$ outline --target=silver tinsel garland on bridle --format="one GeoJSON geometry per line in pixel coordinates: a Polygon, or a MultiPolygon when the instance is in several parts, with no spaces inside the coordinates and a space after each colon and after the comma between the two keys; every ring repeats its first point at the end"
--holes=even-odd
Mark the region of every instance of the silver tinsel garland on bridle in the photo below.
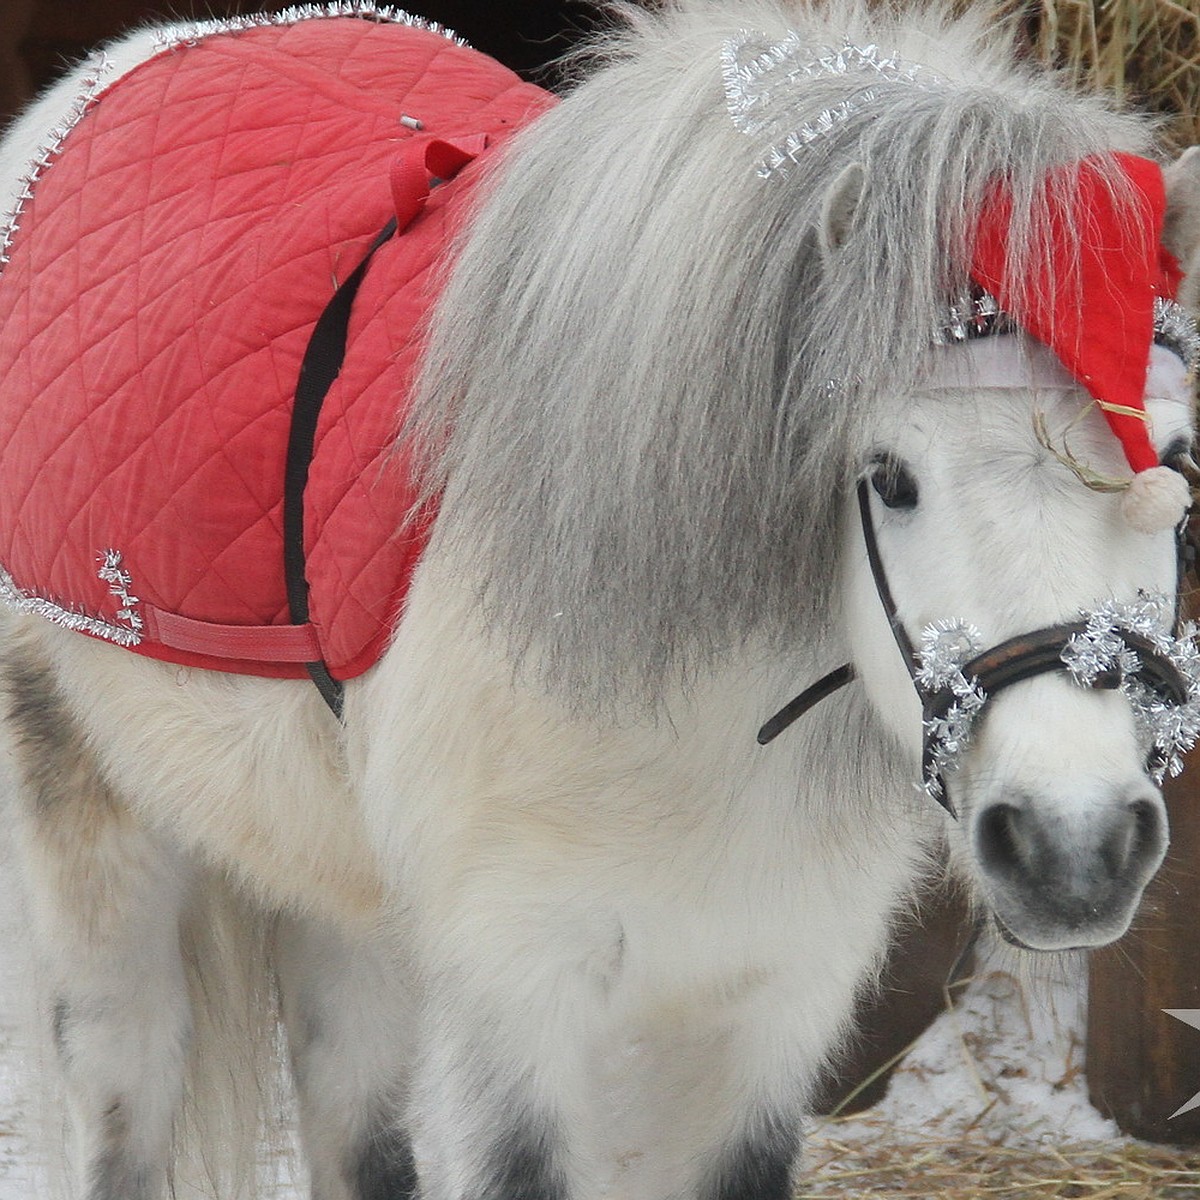
{"type": "Polygon", "coordinates": [[[928,717],[923,722],[925,752],[921,787],[931,798],[943,799],[942,775],[956,768],[972,739],[975,722],[988,698],[976,678],[965,675],[963,667],[984,651],[982,635],[974,626],[961,620],[944,619],[927,625],[921,632],[914,683],[923,703],[936,694],[949,689],[955,699],[944,715],[928,717]]]}
{"type": "MultiPolygon", "coordinates": [[[[1189,621],[1170,633],[1173,604],[1164,596],[1141,596],[1130,604],[1110,600],[1079,614],[1086,628],[1070,637],[1059,655],[1065,671],[1077,685],[1090,688],[1111,679],[1130,704],[1148,752],[1149,770],[1156,783],[1183,770],[1182,756],[1200,737],[1200,649],[1196,644],[1197,627],[1189,621]],[[1141,656],[1124,635],[1137,635],[1177,669],[1186,686],[1186,699],[1181,705],[1167,701],[1138,676],[1143,664],[1141,656]]],[[[926,754],[921,788],[934,799],[942,799],[942,774],[955,770],[971,741],[976,722],[988,699],[978,680],[963,669],[985,649],[979,631],[966,622],[950,619],[929,624],[921,631],[914,682],[923,702],[948,689],[955,699],[944,714],[924,720],[926,754]]]]}

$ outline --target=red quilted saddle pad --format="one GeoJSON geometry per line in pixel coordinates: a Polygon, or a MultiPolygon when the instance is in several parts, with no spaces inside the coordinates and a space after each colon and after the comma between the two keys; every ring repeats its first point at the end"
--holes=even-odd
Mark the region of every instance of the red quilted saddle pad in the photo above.
{"type": "Polygon", "coordinates": [[[344,363],[320,410],[303,502],[304,571],[309,587],[308,621],[295,623],[284,584],[283,478],[298,371],[318,317],[395,211],[394,173],[433,138],[487,148],[482,158],[553,101],[496,63],[436,31],[379,19],[311,15],[218,32],[171,46],[111,83],[100,75],[72,126],[31,170],[31,185],[8,224],[0,296],[0,587],[9,603],[160,659],[229,671],[298,678],[315,659],[336,679],[349,679],[376,662],[396,621],[424,536],[402,525],[413,496],[402,460],[389,452],[421,348],[422,321],[434,297],[444,248],[483,165],[475,161],[433,190],[417,216],[374,254],[351,310],[344,363]]]}

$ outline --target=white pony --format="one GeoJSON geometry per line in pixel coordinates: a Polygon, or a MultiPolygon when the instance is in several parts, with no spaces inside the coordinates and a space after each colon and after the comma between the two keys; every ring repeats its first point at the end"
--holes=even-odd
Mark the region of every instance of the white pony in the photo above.
{"type": "MultiPolygon", "coordinates": [[[[1139,220],[1119,155],[1152,154],[1147,128],[1014,63],[1005,39],[978,17],[678,0],[599,44],[594,72],[507,150],[455,255],[405,436],[421,449],[439,517],[391,645],[374,669],[347,683],[341,724],[309,683],[176,669],[19,611],[5,620],[3,674],[23,786],[13,811],[71,1118],[75,1194],[90,1200],[158,1200],[170,1187],[248,1196],[278,993],[314,1200],[781,1200],[789,1194],[810,1090],[884,955],[890,929],[944,839],[979,900],[1013,940],[1042,951],[1100,945],[1122,935],[1168,840],[1156,775],[1195,729],[1189,651],[1148,596],[1176,596],[1178,491],[1138,518],[1119,491],[1084,486],[1080,474],[1128,483],[1131,463],[1097,405],[1047,348],[1017,332],[950,344],[1006,323],[971,286],[973,236],[1004,189],[1011,317],[1020,325],[1050,246],[1074,262],[1087,222],[1043,182],[1086,158],[1123,227],[1139,220]],[[1031,676],[989,684],[986,711],[972,715],[973,678],[996,680],[996,645],[1074,623],[1031,676]],[[798,690],[845,662],[856,676],[763,746],[755,734],[798,690]]],[[[1186,458],[1193,428],[1179,357],[1196,349],[1174,307],[1158,323],[1170,356],[1145,403],[1155,462],[1186,458]]],[[[79,75],[56,86],[14,126],[0,151],[0,207],[80,89],[79,75]]],[[[1200,179],[1193,156],[1168,169],[1167,242],[1185,267],[1196,253],[1200,179]]],[[[145,32],[109,50],[117,76],[156,52],[145,32]]]]}

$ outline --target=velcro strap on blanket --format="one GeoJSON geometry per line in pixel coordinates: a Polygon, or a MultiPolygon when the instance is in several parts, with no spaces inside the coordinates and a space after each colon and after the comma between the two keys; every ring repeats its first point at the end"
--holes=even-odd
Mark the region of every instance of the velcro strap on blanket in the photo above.
{"type": "Polygon", "coordinates": [[[190,653],[234,660],[284,663],[307,663],[321,657],[320,645],[315,628],[310,624],[273,626],[238,626],[200,621],[144,605],[143,610],[147,636],[165,646],[190,653]]]}

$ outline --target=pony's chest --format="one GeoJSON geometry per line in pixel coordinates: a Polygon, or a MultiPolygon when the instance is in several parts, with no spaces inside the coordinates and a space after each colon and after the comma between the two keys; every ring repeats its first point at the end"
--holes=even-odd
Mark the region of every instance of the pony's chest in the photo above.
{"type": "Polygon", "coordinates": [[[347,319],[345,360],[319,411],[302,495],[303,571],[308,591],[308,621],[295,622],[284,570],[285,486],[297,380],[316,320],[393,213],[392,167],[415,135],[400,118],[417,117],[429,135],[452,140],[486,135],[493,145],[549,104],[549,98],[492,61],[433,32],[359,19],[323,19],[254,27],[165,50],[83,100],[78,121],[50,147],[13,219],[0,292],[0,581],[10,603],[167,661],[266,675],[300,676],[315,657],[337,678],[350,678],[374,663],[388,637],[424,540],[421,530],[398,534],[414,495],[404,463],[389,453],[421,350],[421,323],[436,293],[435,265],[479,170],[472,166],[433,192],[419,219],[376,252],[347,319]]]}

